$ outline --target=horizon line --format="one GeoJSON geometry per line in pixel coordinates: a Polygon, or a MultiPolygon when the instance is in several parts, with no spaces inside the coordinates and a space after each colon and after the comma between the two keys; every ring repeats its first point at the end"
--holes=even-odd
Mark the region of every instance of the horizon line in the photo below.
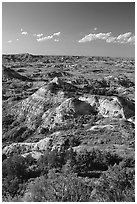
{"type": "Polygon", "coordinates": [[[134,57],[132,56],[133,57],[129,56],[111,56],[105,55],[107,56],[103,55],[105,56],[101,55],[73,55],[67,54],[69,55],[63,54],[65,55],[61,54],[57,55],[59,54],[34,54],[26,52],[27,53],[7,53],[9,54],[5,53],[2,53],[2,55],[25,55],[26,54],[34,56],[38,55],[39,56],[72,56],[76,57],[74,56],[79,57],[102,57],[117,58],[134,58],[135,60],[135,55],[134,57]]]}

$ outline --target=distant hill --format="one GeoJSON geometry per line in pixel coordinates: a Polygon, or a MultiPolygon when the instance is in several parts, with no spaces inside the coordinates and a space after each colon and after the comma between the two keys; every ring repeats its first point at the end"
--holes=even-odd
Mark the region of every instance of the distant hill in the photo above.
{"type": "Polygon", "coordinates": [[[17,79],[23,81],[33,81],[33,80],[25,76],[23,76],[18,73],[12,69],[11,68],[7,68],[4,66],[2,66],[2,73],[3,71],[2,76],[2,80],[5,81],[11,79],[17,79]]]}

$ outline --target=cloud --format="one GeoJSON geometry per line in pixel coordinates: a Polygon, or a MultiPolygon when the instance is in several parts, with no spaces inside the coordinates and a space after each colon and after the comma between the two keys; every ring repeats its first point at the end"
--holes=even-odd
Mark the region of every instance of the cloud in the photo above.
{"type": "Polygon", "coordinates": [[[88,42],[99,39],[104,40],[106,40],[111,34],[111,32],[107,33],[103,33],[93,34],[92,33],[86,36],[77,42],[81,43],[88,42]]]}
{"type": "Polygon", "coordinates": [[[43,36],[42,32],[41,34],[34,34],[32,35],[39,38],[43,36]]]}
{"type": "Polygon", "coordinates": [[[55,42],[59,42],[59,39],[54,39],[55,42]]]}
{"type": "MultiPolygon", "coordinates": [[[[39,42],[41,42],[46,41],[51,39],[55,36],[59,36],[61,32],[56,32],[58,33],[55,33],[51,35],[43,37],[40,38],[40,37],[36,40],[39,42]]],[[[60,40],[55,41],[55,40],[53,41],[58,42],[60,40]]],[[[42,34],[42,36],[43,36],[43,35],[42,34]]],[[[37,35],[37,37],[38,37],[38,36],[37,35]]]]}
{"type": "Polygon", "coordinates": [[[95,34],[90,34],[86,36],[77,42],[82,43],[90,41],[95,40],[95,34]]]}
{"type": "Polygon", "coordinates": [[[37,41],[40,42],[48,40],[53,38],[53,35],[49,35],[51,36],[41,37],[43,38],[38,38],[37,41]]]}
{"type": "Polygon", "coordinates": [[[106,42],[108,43],[112,43],[113,42],[114,43],[116,39],[116,37],[112,37],[112,36],[108,38],[107,38],[106,42]]]}
{"type": "Polygon", "coordinates": [[[131,36],[128,40],[128,43],[135,44],[135,36],[131,36]]]}
{"type": "Polygon", "coordinates": [[[12,43],[12,40],[10,40],[6,42],[11,43],[12,43]]]}
{"type": "Polygon", "coordinates": [[[22,35],[26,35],[29,34],[25,31],[23,31],[22,27],[21,29],[21,33],[22,35]]]}
{"type": "Polygon", "coordinates": [[[27,35],[28,33],[24,31],[23,30],[21,34],[23,35],[27,35]]]}
{"type": "Polygon", "coordinates": [[[53,36],[58,36],[62,33],[60,32],[56,32],[58,33],[54,33],[53,36]]]}
{"type": "Polygon", "coordinates": [[[95,26],[94,30],[96,31],[97,29],[95,26]]]}
{"type": "Polygon", "coordinates": [[[131,44],[135,44],[135,36],[134,35],[132,36],[131,37],[132,33],[130,32],[122,34],[121,34],[116,37],[113,37],[113,36],[107,39],[106,42],[108,43],[112,43],[125,44],[130,43],[131,44]]]}
{"type": "Polygon", "coordinates": [[[131,32],[127,32],[129,33],[121,34],[116,38],[116,40],[117,42],[123,44],[124,43],[128,43],[128,40],[132,33],[131,32]]]}
{"type": "Polygon", "coordinates": [[[95,34],[96,38],[99,39],[106,40],[111,34],[111,32],[107,33],[101,33],[95,34]]]}
{"type": "Polygon", "coordinates": [[[43,36],[42,32],[41,34],[37,34],[37,37],[42,37],[43,36]]]}
{"type": "Polygon", "coordinates": [[[134,34],[133,37],[131,32],[126,32],[128,33],[121,34],[117,36],[115,36],[111,35],[111,32],[107,33],[98,33],[96,34],[92,33],[88,35],[87,35],[83,38],[78,41],[79,43],[83,43],[88,42],[99,39],[101,40],[105,40],[108,43],[112,43],[125,44],[129,43],[131,44],[135,44],[135,38],[134,34]]]}

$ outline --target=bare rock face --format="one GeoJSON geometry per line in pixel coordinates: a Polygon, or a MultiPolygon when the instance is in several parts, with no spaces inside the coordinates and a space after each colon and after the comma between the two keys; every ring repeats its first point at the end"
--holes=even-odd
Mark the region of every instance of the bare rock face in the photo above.
{"type": "Polygon", "coordinates": [[[100,106],[98,107],[100,114],[101,114],[105,117],[117,117],[125,119],[125,115],[124,114],[122,105],[118,99],[117,97],[112,97],[110,98],[105,98],[107,99],[101,98],[99,101],[100,106]]]}
{"type": "Polygon", "coordinates": [[[61,86],[63,83],[61,79],[57,77],[55,77],[50,83],[50,84],[53,83],[59,85],[57,86],[61,86]]]}
{"type": "Polygon", "coordinates": [[[44,151],[51,147],[52,143],[52,139],[50,138],[45,138],[41,140],[35,144],[33,149],[31,150],[36,151],[44,151]]]}
{"type": "Polygon", "coordinates": [[[134,104],[129,101],[119,98],[121,97],[111,96],[107,96],[91,95],[87,94],[79,98],[80,100],[88,102],[92,107],[96,107],[95,108],[98,112],[100,114],[104,117],[115,117],[120,118],[127,119],[132,116],[134,115],[134,104]],[[131,114],[128,114],[129,113],[131,114]]]}
{"type": "Polygon", "coordinates": [[[12,107],[11,113],[15,115],[17,115],[17,120],[20,121],[24,122],[30,129],[36,129],[41,123],[42,116],[48,109],[57,104],[59,104],[63,101],[65,100],[64,92],[62,91],[58,91],[58,93],[56,95],[50,92],[50,91],[46,85],[42,87],[36,92],[26,99],[20,102],[14,107],[12,107]]]}
{"type": "Polygon", "coordinates": [[[28,152],[34,147],[34,143],[12,143],[12,144],[3,148],[2,153],[8,156],[13,154],[21,152],[21,153],[28,152]]]}
{"type": "Polygon", "coordinates": [[[32,143],[23,143],[25,142],[19,143],[14,143],[10,145],[3,148],[2,153],[3,154],[7,156],[12,155],[16,153],[20,154],[25,157],[29,154],[31,154],[31,156],[35,158],[38,157],[43,154],[46,150],[51,148],[52,146],[52,139],[50,138],[45,138],[39,141],[40,142],[32,143]]]}
{"type": "Polygon", "coordinates": [[[97,114],[96,110],[91,105],[84,101],[82,101],[78,99],[68,98],[70,99],[67,99],[59,106],[53,110],[49,110],[43,114],[42,118],[43,122],[42,127],[45,127],[54,128],[56,124],[60,124],[64,122],[67,118],[76,117],[80,115],[88,115],[93,114],[93,115],[97,114]]]}
{"type": "Polygon", "coordinates": [[[39,151],[30,151],[32,152],[28,152],[21,155],[23,157],[27,157],[29,155],[30,156],[36,160],[38,160],[40,158],[42,158],[40,157],[44,154],[39,151]]]}
{"type": "MultiPolygon", "coordinates": [[[[23,100],[20,102],[14,107],[12,107],[11,113],[16,116],[18,121],[22,122],[30,129],[35,130],[40,126],[45,127],[49,127],[49,129],[52,129],[55,125],[56,123],[60,124],[65,121],[66,117],[77,117],[78,115],[82,115],[97,114],[96,110],[88,103],[79,99],[75,98],[68,98],[65,95],[64,91],[63,91],[59,89],[56,93],[52,93],[49,87],[49,85],[53,84],[58,87],[63,86],[63,82],[59,79],[56,77],[50,82],[48,86],[46,85],[43,86],[37,91],[29,97],[27,99],[23,100]]],[[[71,86],[70,82],[67,86],[71,86]]]]}

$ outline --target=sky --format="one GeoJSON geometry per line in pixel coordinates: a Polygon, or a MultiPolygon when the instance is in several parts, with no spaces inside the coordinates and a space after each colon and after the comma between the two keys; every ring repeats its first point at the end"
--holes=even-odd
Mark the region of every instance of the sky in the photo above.
{"type": "Polygon", "coordinates": [[[131,2],[59,2],[2,2],[2,53],[5,54],[28,53],[33,54],[56,55],[76,55],[91,56],[134,57],[135,53],[135,4],[131,2]]]}

